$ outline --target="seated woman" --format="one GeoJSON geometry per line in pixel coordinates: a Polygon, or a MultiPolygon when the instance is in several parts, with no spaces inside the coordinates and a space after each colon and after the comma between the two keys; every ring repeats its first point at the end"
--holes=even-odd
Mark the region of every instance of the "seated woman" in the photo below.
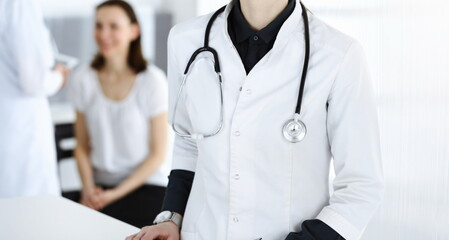
{"type": "Polygon", "coordinates": [[[148,65],[142,55],[140,27],[133,9],[126,2],[113,0],[102,3],[96,9],[96,19],[95,38],[99,51],[89,67],[82,68],[75,73],[73,80],[72,95],[77,117],[75,125],[76,144],[75,155],[83,186],[80,199],[82,204],[140,228],[151,223],[161,208],[167,182],[169,163],[164,163],[167,141],[167,86],[165,74],[154,65],[148,65]]]}

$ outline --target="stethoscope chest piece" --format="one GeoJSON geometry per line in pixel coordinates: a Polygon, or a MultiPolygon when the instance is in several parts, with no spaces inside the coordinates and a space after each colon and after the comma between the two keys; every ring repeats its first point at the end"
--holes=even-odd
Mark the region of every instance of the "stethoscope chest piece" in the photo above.
{"type": "Polygon", "coordinates": [[[305,135],[306,135],[307,131],[305,124],[299,119],[299,115],[295,114],[293,118],[285,122],[283,128],[283,134],[286,140],[290,142],[295,143],[299,142],[304,139],[305,135]]]}

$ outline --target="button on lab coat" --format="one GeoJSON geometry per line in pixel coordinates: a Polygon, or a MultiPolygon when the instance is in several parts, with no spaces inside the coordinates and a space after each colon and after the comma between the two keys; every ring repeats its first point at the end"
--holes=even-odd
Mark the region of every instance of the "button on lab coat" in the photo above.
{"type": "MultiPolygon", "coordinates": [[[[304,140],[298,143],[291,143],[284,139],[282,132],[283,124],[293,117],[296,105],[304,56],[304,28],[298,1],[295,10],[283,25],[270,52],[246,75],[244,67],[227,33],[227,17],[230,11],[230,6],[215,20],[210,35],[210,46],[216,49],[219,55],[223,77],[224,107],[224,123],[222,131],[214,137],[197,140],[190,140],[177,137],[174,144],[173,169],[182,169],[196,172],[185,213],[181,234],[183,240],[237,239],[248,240],[260,238],[271,240],[285,239],[289,232],[300,232],[302,221],[316,218],[323,221],[348,240],[359,239],[383,197],[383,182],[376,107],[372,84],[363,52],[357,41],[325,24],[310,13],[311,55],[300,118],[307,125],[307,134],[304,140]],[[336,176],[332,183],[333,193],[329,193],[329,172],[332,157],[336,176]]],[[[210,133],[216,128],[220,120],[217,82],[210,57],[206,52],[193,64],[176,116],[176,123],[181,129],[195,133],[210,133]]],[[[211,14],[174,26],[169,35],[168,72],[171,110],[170,120],[173,116],[173,108],[185,67],[192,53],[203,44],[204,32],[211,14]]]]}
{"type": "Polygon", "coordinates": [[[53,129],[47,97],[55,93],[60,87],[62,83],[62,76],[50,70],[54,64],[49,33],[45,27],[43,17],[37,3],[33,0],[0,0],[0,7],[0,142],[0,197],[12,197],[51,194],[55,195],[59,193],[59,187],[57,179],[55,150],[53,129]]]}

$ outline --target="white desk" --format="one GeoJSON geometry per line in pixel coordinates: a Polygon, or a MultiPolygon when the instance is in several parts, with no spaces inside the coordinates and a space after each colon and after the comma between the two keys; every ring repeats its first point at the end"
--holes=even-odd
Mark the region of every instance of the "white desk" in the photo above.
{"type": "Polygon", "coordinates": [[[130,225],[61,197],[46,196],[41,197],[19,198],[0,199],[0,239],[5,240],[27,240],[31,239],[42,240],[124,240],[126,236],[130,235],[139,231],[139,229],[130,225]]]}

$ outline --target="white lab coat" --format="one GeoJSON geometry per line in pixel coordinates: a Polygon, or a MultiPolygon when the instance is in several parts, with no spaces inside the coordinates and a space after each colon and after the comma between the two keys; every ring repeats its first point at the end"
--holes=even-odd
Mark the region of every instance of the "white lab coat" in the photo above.
{"type": "Polygon", "coordinates": [[[49,33],[45,27],[43,17],[37,3],[33,0],[0,0],[0,122],[0,197],[9,197],[28,196],[44,194],[59,195],[59,186],[57,178],[53,127],[47,97],[55,93],[60,87],[62,83],[62,76],[50,70],[54,63],[49,33]]]}
{"type": "MultiPolygon", "coordinates": [[[[303,220],[318,218],[326,223],[348,240],[358,240],[382,199],[384,188],[379,139],[377,113],[372,83],[361,47],[355,40],[332,28],[310,13],[311,55],[300,118],[307,126],[308,131],[304,141],[297,143],[291,143],[285,140],[282,133],[282,125],[292,117],[296,106],[304,55],[304,29],[298,0],[295,10],[282,26],[272,49],[252,70],[248,76],[227,32],[227,17],[231,9],[229,5],[213,24],[209,45],[217,50],[221,64],[224,86],[224,129],[216,136],[199,140],[187,140],[177,137],[174,144],[173,169],[183,169],[196,172],[183,221],[182,240],[250,240],[260,238],[271,240],[283,240],[289,232],[300,232],[303,220]],[[333,156],[336,176],[333,182],[334,193],[330,196],[328,187],[330,163],[333,156]]],[[[217,126],[219,119],[219,100],[208,92],[216,92],[216,82],[212,63],[203,56],[193,67],[176,116],[176,123],[194,133],[209,133],[217,126]]],[[[170,120],[173,115],[173,107],[184,69],[192,53],[203,45],[204,33],[210,14],[176,25],[170,32],[168,46],[168,70],[170,101],[170,120]]]]}

